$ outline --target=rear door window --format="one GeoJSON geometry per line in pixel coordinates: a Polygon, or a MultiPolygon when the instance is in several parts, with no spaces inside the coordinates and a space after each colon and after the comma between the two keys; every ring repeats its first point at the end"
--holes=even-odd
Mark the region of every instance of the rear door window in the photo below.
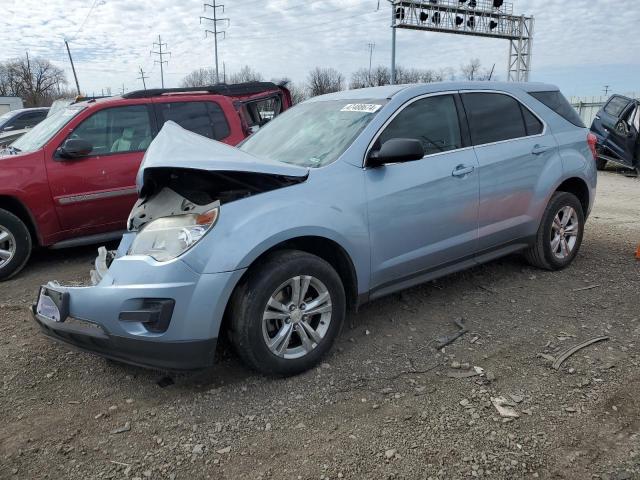
{"type": "Polygon", "coordinates": [[[439,95],[418,100],[410,104],[405,108],[392,120],[376,142],[377,149],[388,140],[398,138],[409,138],[419,140],[422,144],[426,155],[462,148],[459,120],[454,98],[452,95],[439,95]]]}
{"type": "Polygon", "coordinates": [[[171,102],[169,103],[160,103],[156,104],[159,120],[161,125],[170,120],[178,124],[182,127],[188,130],[211,139],[220,140],[226,138],[229,134],[229,127],[222,109],[217,103],[211,102],[171,102]]]}
{"type": "Polygon", "coordinates": [[[468,120],[473,145],[480,145],[513,139],[527,136],[527,130],[520,104],[515,98],[504,94],[494,93],[463,93],[462,98],[468,120]]]}
{"type": "Polygon", "coordinates": [[[620,96],[613,96],[607,103],[604,108],[604,111],[608,114],[614,117],[618,118],[620,115],[630,103],[630,100],[620,96]]]}
{"type": "Polygon", "coordinates": [[[529,109],[521,105],[524,120],[527,133],[527,135],[537,135],[542,133],[544,129],[544,125],[529,109]]]}
{"type": "Polygon", "coordinates": [[[586,128],[578,114],[561,92],[556,90],[557,91],[530,92],[529,94],[555,112],[566,120],[575,125],[582,128],[586,128]]]}

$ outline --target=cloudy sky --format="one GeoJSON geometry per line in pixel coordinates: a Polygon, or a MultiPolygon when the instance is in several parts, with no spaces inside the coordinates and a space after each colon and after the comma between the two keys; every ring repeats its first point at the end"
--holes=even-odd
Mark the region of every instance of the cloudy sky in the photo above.
{"type": "MultiPolygon", "coordinates": [[[[139,79],[139,66],[149,75],[147,86],[160,86],[160,69],[149,52],[160,35],[171,53],[165,72],[165,86],[177,86],[182,77],[194,69],[213,66],[213,39],[206,38],[198,17],[204,14],[201,0],[3,0],[3,25],[0,31],[0,61],[28,53],[48,59],[67,70],[69,82],[73,82],[63,40],[69,39],[82,90],[90,94],[111,86],[113,93],[143,88],[139,79]]],[[[229,73],[247,64],[269,78],[288,76],[297,82],[304,81],[308,71],[316,66],[332,66],[349,76],[354,70],[368,65],[368,43],[375,43],[373,64],[388,64],[390,60],[390,8],[386,0],[369,0],[216,0],[225,4],[224,17],[231,19],[225,39],[220,42],[220,57],[229,73]]],[[[601,95],[605,84],[617,92],[640,92],[640,4],[635,0],[514,0],[514,12],[533,15],[536,19],[532,79],[559,84],[566,95],[601,95]]],[[[438,69],[448,67],[457,69],[472,58],[479,58],[485,68],[494,65],[499,79],[506,79],[508,41],[403,30],[398,33],[398,64],[409,67],[438,69]]]]}

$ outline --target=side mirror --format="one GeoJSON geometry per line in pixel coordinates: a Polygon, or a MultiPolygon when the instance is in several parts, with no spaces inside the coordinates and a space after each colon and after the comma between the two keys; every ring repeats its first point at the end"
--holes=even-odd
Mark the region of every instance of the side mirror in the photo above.
{"type": "Polygon", "coordinates": [[[419,160],[423,158],[425,154],[424,148],[421,142],[417,139],[399,138],[387,140],[378,151],[370,151],[367,161],[367,166],[372,167],[378,167],[390,163],[399,163],[419,160]]]}
{"type": "Polygon", "coordinates": [[[63,159],[73,159],[83,157],[89,155],[93,149],[92,144],[85,140],[81,139],[67,139],[62,146],[58,148],[56,152],[56,156],[63,159]]]}

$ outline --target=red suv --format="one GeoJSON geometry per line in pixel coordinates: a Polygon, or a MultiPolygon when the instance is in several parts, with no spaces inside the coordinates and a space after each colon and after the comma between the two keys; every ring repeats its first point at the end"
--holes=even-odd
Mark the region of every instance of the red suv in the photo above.
{"type": "Polygon", "coordinates": [[[163,124],[170,120],[193,132],[234,146],[266,122],[291,106],[291,97],[287,88],[268,82],[253,82],[242,84],[183,89],[148,90],[132,92],[119,97],[91,100],[70,105],[50,116],[0,153],[0,281],[15,275],[26,264],[33,246],[66,247],[102,242],[119,237],[124,229],[127,217],[137,197],[135,182],[137,172],[145,151],[163,124]]]}

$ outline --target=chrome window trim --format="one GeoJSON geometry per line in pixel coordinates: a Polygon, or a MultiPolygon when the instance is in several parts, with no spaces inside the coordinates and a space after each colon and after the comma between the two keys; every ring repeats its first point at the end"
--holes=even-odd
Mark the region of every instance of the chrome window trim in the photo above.
{"type": "MultiPolygon", "coordinates": [[[[543,124],[543,131],[538,134],[519,137],[493,142],[474,145],[469,146],[426,155],[420,160],[423,160],[428,157],[433,157],[454,152],[459,152],[472,149],[478,147],[482,147],[496,145],[504,143],[545,136],[548,130],[547,122],[539,115],[530,108],[517,97],[509,92],[501,90],[481,90],[461,90],[436,92],[420,95],[406,102],[394,112],[380,128],[369,143],[363,159],[362,168],[367,168],[366,161],[373,146],[378,139],[390,123],[407,107],[415,102],[426,98],[445,95],[451,95],[460,94],[461,96],[466,93],[489,93],[506,95],[517,101],[521,106],[525,108],[536,118],[543,124]]],[[[466,110],[463,117],[468,120],[466,110]]]]}

